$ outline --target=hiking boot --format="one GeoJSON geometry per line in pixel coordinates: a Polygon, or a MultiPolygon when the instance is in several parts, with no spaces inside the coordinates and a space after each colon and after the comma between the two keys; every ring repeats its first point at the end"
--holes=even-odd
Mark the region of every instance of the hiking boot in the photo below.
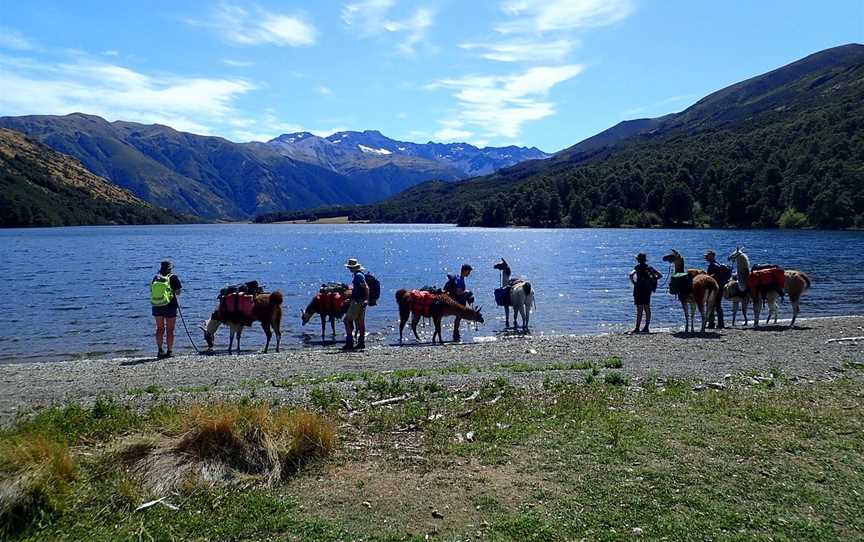
{"type": "Polygon", "coordinates": [[[161,349],[159,349],[157,353],[156,359],[163,359],[165,356],[165,352],[161,349]]]}
{"type": "Polygon", "coordinates": [[[354,350],[354,342],[352,337],[347,337],[344,346],[340,349],[344,351],[349,351],[354,350]]]}
{"type": "Polygon", "coordinates": [[[171,350],[169,350],[163,355],[163,359],[170,358],[174,357],[173,356],[173,354],[171,350]]]}
{"type": "Polygon", "coordinates": [[[361,350],[365,349],[365,340],[362,338],[360,338],[354,347],[355,350],[361,350]]]}
{"type": "Polygon", "coordinates": [[[708,328],[706,329],[715,329],[715,327],[716,327],[714,323],[708,323],[706,327],[708,328]]]}
{"type": "Polygon", "coordinates": [[[455,331],[453,335],[453,342],[461,342],[461,336],[459,332],[457,331],[455,331]]]}
{"type": "Polygon", "coordinates": [[[649,332],[649,325],[646,324],[643,328],[641,332],[641,333],[646,334],[650,333],[649,332]]]}

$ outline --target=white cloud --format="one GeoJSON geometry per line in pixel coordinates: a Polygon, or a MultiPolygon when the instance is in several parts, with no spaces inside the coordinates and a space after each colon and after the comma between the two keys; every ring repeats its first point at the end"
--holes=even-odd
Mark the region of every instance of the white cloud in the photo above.
{"type": "Polygon", "coordinates": [[[240,96],[256,88],[252,83],[241,79],[214,79],[168,75],[147,75],[122,66],[81,59],[71,64],[46,64],[28,60],[12,60],[0,57],[0,113],[5,115],[90,113],[112,120],[120,119],[140,122],[165,124],[181,130],[205,134],[211,134],[215,128],[237,115],[233,102],[240,96]]]}
{"type": "Polygon", "coordinates": [[[503,33],[543,32],[561,30],[573,30],[610,25],[624,19],[634,11],[633,0],[507,0],[501,4],[501,9],[514,19],[499,24],[495,27],[496,31],[503,33]]]}
{"type": "Polygon", "coordinates": [[[21,33],[15,29],[3,26],[0,26],[0,48],[12,49],[21,51],[35,49],[34,45],[21,33]]]}
{"type": "Polygon", "coordinates": [[[476,50],[481,51],[480,56],[489,60],[505,62],[562,62],[577,44],[574,40],[562,38],[550,41],[534,40],[517,40],[502,42],[480,43],[463,43],[458,46],[466,50],[476,50]]]}
{"type": "Polygon", "coordinates": [[[447,142],[460,141],[464,141],[472,137],[474,133],[470,131],[452,127],[443,127],[434,133],[433,136],[436,141],[447,142]]]}
{"type": "Polygon", "coordinates": [[[427,7],[420,7],[404,18],[396,18],[391,16],[390,11],[395,5],[395,0],[366,0],[359,2],[351,3],[344,6],[341,14],[343,22],[355,29],[364,37],[378,36],[385,33],[398,34],[401,40],[397,47],[403,54],[412,55],[416,52],[416,46],[425,40],[427,31],[434,23],[435,11],[427,7]]]}
{"type": "Polygon", "coordinates": [[[318,92],[323,95],[332,95],[332,89],[326,86],[323,85],[318,87],[318,92]]]}
{"type": "Polygon", "coordinates": [[[101,54],[105,56],[117,57],[120,53],[118,51],[114,50],[103,50],[101,54]]]}
{"type": "Polygon", "coordinates": [[[459,104],[455,117],[441,122],[444,127],[438,134],[453,136],[457,131],[470,132],[471,127],[476,131],[481,131],[484,138],[502,138],[511,139],[519,137],[523,123],[542,119],[555,113],[555,104],[547,100],[548,92],[556,85],[574,77],[583,71],[583,66],[574,64],[554,67],[533,67],[522,73],[504,76],[468,76],[463,78],[438,80],[427,87],[432,89],[441,88],[452,89],[459,104]]]}
{"type": "Polygon", "coordinates": [[[222,62],[226,65],[231,67],[244,68],[253,66],[253,62],[248,61],[244,61],[232,59],[223,59],[222,62]]]}
{"type": "Polygon", "coordinates": [[[256,45],[265,44],[294,47],[315,45],[317,37],[317,29],[299,13],[289,14],[272,12],[256,7],[251,11],[239,5],[223,2],[213,10],[209,19],[188,21],[192,24],[212,28],[222,35],[224,39],[239,45],[256,45]]]}

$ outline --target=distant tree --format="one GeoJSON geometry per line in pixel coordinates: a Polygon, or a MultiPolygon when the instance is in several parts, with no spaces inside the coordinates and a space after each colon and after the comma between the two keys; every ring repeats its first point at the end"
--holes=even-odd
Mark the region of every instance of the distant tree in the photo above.
{"type": "Polygon", "coordinates": [[[577,196],[572,198],[568,213],[567,226],[574,228],[584,228],[587,224],[587,220],[584,200],[577,196]]]}
{"type": "Polygon", "coordinates": [[[611,205],[606,207],[604,218],[604,226],[612,228],[620,227],[624,221],[625,211],[623,207],[619,205],[611,205]]]}
{"type": "Polygon", "coordinates": [[[679,224],[683,222],[692,220],[694,200],[690,188],[684,183],[679,182],[670,186],[664,195],[663,212],[663,219],[668,224],[679,224]]]}
{"type": "Polygon", "coordinates": [[[838,194],[829,189],[821,193],[814,199],[813,203],[808,210],[808,214],[813,221],[814,225],[820,228],[829,229],[838,229],[847,227],[853,224],[854,218],[854,213],[851,199],[846,191],[838,194]]]}
{"type": "Polygon", "coordinates": [[[549,200],[549,204],[547,218],[549,225],[553,227],[561,225],[561,205],[559,197],[557,193],[553,193],[549,200]]]}
{"type": "Polygon", "coordinates": [[[461,210],[457,219],[457,225],[462,227],[469,226],[473,223],[477,216],[477,210],[475,206],[471,204],[465,204],[461,210]]]}
{"type": "Polygon", "coordinates": [[[783,213],[778,220],[777,224],[780,229],[802,229],[808,227],[808,219],[807,215],[793,208],[788,208],[783,213]]]}

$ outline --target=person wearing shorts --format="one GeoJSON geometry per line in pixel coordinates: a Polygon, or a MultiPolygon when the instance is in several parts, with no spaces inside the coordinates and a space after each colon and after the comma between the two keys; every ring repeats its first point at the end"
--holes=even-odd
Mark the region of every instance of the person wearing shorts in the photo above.
{"type": "Polygon", "coordinates": [[[151,286],[158,281],[165,282],[170,286],[171,298],[167,304],[152,306],[152,314],[155,319],[156,328],[155,335],[157,347],[157,359],[170,358],[173,350],[175,325],[178,308],[177,297],[183,287],[178,276],[173,273],[173,264],[169,261],[162,261],[158,274],[151,280],[151,286]],[[163,347],[163,340],[167,347],[167,352],[163,347]]]}
{"type": "Polygon", "coordinates": [[[346,340],[343,350],[359,350],[365,348],[365,315],[369,297],[369,289],[363,272],[363,268],[357,259],[351,257],[344,266],[352,272],[352,288],[349,306],[344,319],[346,334],[346,340]],[[355,345],[354,341],[355,323],[358,337],[355,345]]]}
{"type": "Polygon", "coordinates": [[[656,288],[657,281],[663,276],[655,269],[647,264],[647,257],[645,253],[640,253],[636,256],[637,264],[629,275],[631,281],[634,287],[633,291],[634,303],[637,309],[636,322],[636,326],[632,333],[648,333],[651,319],[651,310],[650,303],[652,294],[656,288]],[[643,313],[645,314],[645,327],[640,329],[643,313]]]}

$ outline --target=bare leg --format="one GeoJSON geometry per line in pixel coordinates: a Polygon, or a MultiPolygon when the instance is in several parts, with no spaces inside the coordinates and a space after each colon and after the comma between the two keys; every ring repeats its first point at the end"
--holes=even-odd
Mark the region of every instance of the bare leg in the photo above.
{"type": "Polygon", "coordinates": [[[641,328],[642,317],[644,310],[645,305],[636,305],[636,320],[635,329],[632,331],[637,334],[641,328]]]}
{"type": "MultiPolygon", "coordinates": [[[[454,323],[453,340],[455,343],[461,339],[459,330],[461,321],[461,317],[456,316],[454,323]]],[[[436,330],[440,333],[440,318],[436,324],[436,330]]],[[[514,312],[514,327],[515,325],[515,309],[514,312]]],[[[443,344],[443,337],[441,340],[443,344]]]]}
{"type": "Polygon", "coordinates": [[[641,331],[648,333],[651,320],[651,308],[650,304],[648,305],[644,305],[645,319],[645,324],[641,331]]]}
{"type": "Polygon", "coordinates": [[[174,343],[176,318],[172,317],[165,317],[166,327],[166,334],[167,352],[172,352],[174,343]]]}
{"type": "Polygon", "coordinates": [[[163,339],[165,331],[165,317],[157,316],[155,318],[156,325],[155,338],[159,354],[163,352],[163,339]]]}

